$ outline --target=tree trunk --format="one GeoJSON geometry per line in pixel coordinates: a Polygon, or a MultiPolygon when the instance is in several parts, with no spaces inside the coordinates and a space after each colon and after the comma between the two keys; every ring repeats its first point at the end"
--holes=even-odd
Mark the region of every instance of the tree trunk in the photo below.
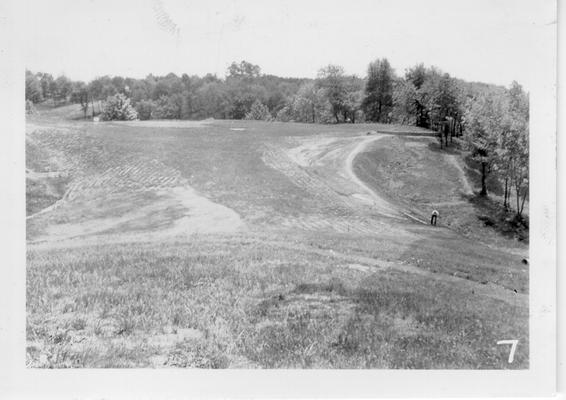
{"type": "Polygon", "coordinates": [[[486,168],[487,166],[485,162],[483,162],[481,163],[482,167],[482,175],[481,180],[482,188],[480,194],[482,196],[487,196],[486,177],[487,173],[486,168]]]}
{"type": "Polygon", "coordinates": [[[520,208],[520,189],[519,185],[516,184],[516,208],[517,214],[520,218],[521,215],[520,208]]]}
{"type": "Polygon", "coordinates": [[[81,106],[83,110],[84,114],[84,118],[87,119],[87,115],[89,102],[88,97],[88,92],[86,92],[81,100],[81,106]]]}
{"type": "Polygon", "coordinates": [[[524,193],[524,194],[522,199],[520,211],[520,214],[521,216],[524,208],[525,201],[528,193],[528,189],[526,187],[524,193]]]}
{"type": "Polygon", "coordinates": [[[504,200],[504,206],[505,210],[508,210],[508,201],[507,203],[508,197],[508,177],[505,178],[505,183],[504,200]]]}

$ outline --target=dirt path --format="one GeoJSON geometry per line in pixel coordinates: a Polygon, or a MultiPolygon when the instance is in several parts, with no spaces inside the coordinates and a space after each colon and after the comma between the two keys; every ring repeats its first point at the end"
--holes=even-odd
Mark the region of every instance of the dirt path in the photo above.
{"type": "Polygon", "coordinates": [[[460,181],[462,182],[464,194],[468,195],[472,195],[474,194],[473,189],[468,179],[464,170],[461,165],[457,160],[455,155],[446,155],[446,158],[450,164],[452,164],[458,172],[459,173],[460,181]]]}

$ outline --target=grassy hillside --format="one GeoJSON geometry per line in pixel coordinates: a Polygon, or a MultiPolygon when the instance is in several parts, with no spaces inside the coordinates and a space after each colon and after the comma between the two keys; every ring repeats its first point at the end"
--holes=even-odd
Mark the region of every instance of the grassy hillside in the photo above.
{"type": "Polygon", "coordinates": [[[505,213],[500,196],[501,187],[492,175],[488,181],[489,199],[478,196],[480,185],[480,177],[476,167],[456,144],[450,148],[441,150],[435,138],[400,136],[392,136],[377,143],[356,159],[356,173],[373,188],[394,202],[402,204],[410,211],[424,220],[429,220],[433,208],[440,212],[440,224],[450,228],[472,239],[495,245],[520,249],[526,249],[522,242],[528,242],[528,230],[512,224],[513,212],[505,213]]]}
{"type": "Polygon", "coordinates": [[[313,125],[241,121],[98,123],[60,120],[59,116],[39,115],[28,121],[28,181],[43,185],[56,178],[58,191],[28,184],[27,321],[27,364],[34,367],[376,368],[528,368],[528,270],[517,254],[495,240],[490,247],[461,235],[451,208],[441,208],[441,225],[450,220],[454,229],[431,228],[403,216],[406,211],[426,218],[430,205],[453,202],[467,219],[478,218],[462,193],[462,177],[451,161],[434,164],[438,154],[423,130],[391,125],[313,125]],[[504,337],[520,340],[514,364],[507,364],[508,349],[495,344],[504,337]],[[377,190],[373,196],[350,179],[350,160],[357,175],[377,190]],[[47,192],[54,194],[43,205],[56,204],[47,211],[33,215],[47,192]],[[386,132],[394,136],[366,135],[368,131],[386,132]],[[354,157],[367,141],[369,147],[354,157]],[[389,201],[379,205],[379,194],[389,201]]]}

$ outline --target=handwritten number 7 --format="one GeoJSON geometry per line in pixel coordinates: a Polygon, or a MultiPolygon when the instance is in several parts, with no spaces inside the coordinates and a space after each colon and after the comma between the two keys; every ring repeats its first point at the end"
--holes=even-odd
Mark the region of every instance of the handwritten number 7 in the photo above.
{"type": "Polygon", "coordinates": [[[514,355],[518,344],[518,340],[501,340],[496,343],[499,345],[506,344],[510,344],[512,345],[510,351],[508,361],[508,363],[512,363],[514,359],[514,355]]]}

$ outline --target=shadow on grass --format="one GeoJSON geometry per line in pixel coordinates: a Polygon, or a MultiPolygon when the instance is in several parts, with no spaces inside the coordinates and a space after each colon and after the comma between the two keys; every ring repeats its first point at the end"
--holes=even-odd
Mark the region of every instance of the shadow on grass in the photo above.
{"type": "Polygon", "coordinates": [[[504,236],[510,239],[515,239],[521,242],[529,243],[529,218],[526,216],[518,216],[516,211],[506,210],[501,203],[486,196],[476,195],[469,197],[468,201],[473,206],[479,220],[483,222],[485,226],[493,229],[504,236]]]}
{"type": "MultiPolygon", "coordinates": [[[[481,187],[481,166],[479,162],[473,159],[470,154],[466,154],[463,158],[467,177],[474,187],[481,187]]],[[[497,179],[496,175],[492,173],[488,173],[486,180],[486,185],[488,193],[492,193],[498,195],[498,196],[503,195],[504,189],[502,183],[497,179]]]]}

